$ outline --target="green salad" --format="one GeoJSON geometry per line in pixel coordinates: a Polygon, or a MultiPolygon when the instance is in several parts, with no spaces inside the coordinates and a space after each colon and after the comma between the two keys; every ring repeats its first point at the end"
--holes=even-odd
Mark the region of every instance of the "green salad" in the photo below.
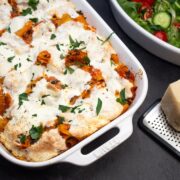
{"type": "Polygon", "coordinates": [[[117,0],[118,2],[121,6],[133,20],[137,22],[138,24],[158,38],[178,48],[180,48],[180,0],[117,0]]]}

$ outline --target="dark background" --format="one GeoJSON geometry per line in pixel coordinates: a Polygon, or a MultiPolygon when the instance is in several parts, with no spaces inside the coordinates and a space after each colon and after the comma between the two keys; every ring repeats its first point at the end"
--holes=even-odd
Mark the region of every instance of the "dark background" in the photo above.
{"type": "Polygon", "coordinates": [[[151,54],[138,45],[127,36],[116,23],[110,10],[109,0],[88,0],[97,11],[135,55],[143,65],[148,75],[149,81],[149,91],[145,102],[135,115],[133,122],[134,124],[134,133],[128,140],[92,165],[85,167],[79,167],[68,164],[61,164],[46,168],[47,169],[32,170],[24,169],[12,164],[0,157],[0,180],[20,180],[24,179],[29,180],[59,180],[63,179],[102,180],[120,180],[118,179],[126,180],[180,180],[180,164],[179,160],[154,141],[148,136],[141,131],[137,125],[137,121],[144,111],[158,98],[162,97],[169,83],[178,79],[180,79],[180,67],[170,64],[151,54]]]}

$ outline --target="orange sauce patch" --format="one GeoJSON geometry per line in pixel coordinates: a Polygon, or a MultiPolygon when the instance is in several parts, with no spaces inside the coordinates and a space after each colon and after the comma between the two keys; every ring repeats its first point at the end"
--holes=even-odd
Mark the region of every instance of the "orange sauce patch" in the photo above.
{"type": "Polygon", "coordinates": [[[33,22],[31,21],[29,21],[26,23],[25,24],[20,30],[18,30],[15,34],[21,38],[22,38],[22,39],[25,43],[30,44],[32,42],[33,30],[33,22]]]}
{"type": "Polygon", "coordinates": [[[8,0],[8,2],[11,6],[12,7],[11,18],[15,17],[20,15],[19,8],[18,8],[16,0],[8,0]]]}
{"type": "Polygon", "coordinates": [[[4,29],[0,30],[0,38],[3,34],[4,32],[5,34],[6,30],[7,29],[4,29]]]}
{"type": "Polygon", "coordinates": [[[39,65],[47,66],[48,62],[49,63],[51,59],[51,54],[47,51],[46,50],[41,52],[40,52],[37,57],[36,64],[39,65]]]}

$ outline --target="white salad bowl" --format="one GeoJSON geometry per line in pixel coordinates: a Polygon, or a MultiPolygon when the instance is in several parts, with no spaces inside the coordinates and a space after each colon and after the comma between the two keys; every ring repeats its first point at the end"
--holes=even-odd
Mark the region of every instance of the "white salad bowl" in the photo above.
{"type": "MultiPolygon", "coordinates": [[[[137,89],[137,93],[133,103],[127,112],[117,118],[110,123],[76,145],[70,149],[58,156],[49,160],[42,162],[28,162],[20,160],[11,155],[4,147],[4,146],[0,144],[0,154],[5,158],[15,164],[25,167],[35,168],[42,167],[58,163],[66,162],[71,163],[77,165],[84,166],[92,163],[97,160],[129,138],[133,131],[132,119],[134,115],[137,110],[142,104],[147,94],[148,86],[148,81],[146,73],[143,67],[135,57],[119,38],[114,33],[110,40],[114,48],[118,54],[121,58],[120,59],[128,66],[131,71],[135,73],[137,89]],[[119,129],[118,134],[102,145],[93,151],[86,155],[82,154],[81,150],[84,146],[88,144],[106,132],[115,127],[119,129]]],[[[90,24],[97,28],[97,32],[106,37],[113,32],[110,28],[104,21],[96,12],[87,2],[86,0],[72,0],[78,9],[83,11],[87,19],[90,24]]]]}
{"type": "Polygon", "coordinates": [[[163,59],[172,63],[180,66],[180,48],[178,48],[163,41],[159,39],[144,29],[133,20],[123,9],[117,1],[118,0],[110,0],[112,11],[116,20],[122,29],[135,41],[143,47],[148,51],[163,59]]]}

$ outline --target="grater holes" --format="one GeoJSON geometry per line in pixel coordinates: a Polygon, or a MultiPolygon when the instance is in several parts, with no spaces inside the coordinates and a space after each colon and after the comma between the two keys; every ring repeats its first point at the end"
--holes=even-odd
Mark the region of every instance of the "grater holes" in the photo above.
{"type": "Polygon", "coordinates": [[[150,111],[150,115],[146,116],[148,118],[143,120],[147,122],[147,125],[149,129],[150,129],[158,135],[168,143],[175,148],[180,152],[180,133],[178,133],[175,131],[168,125],[167,120],[165,115],[162,111],[160,107],[160,106],[157,105],[155,108],[157,109],[155,111],[153,108],[152,114],[150,111]]]}

